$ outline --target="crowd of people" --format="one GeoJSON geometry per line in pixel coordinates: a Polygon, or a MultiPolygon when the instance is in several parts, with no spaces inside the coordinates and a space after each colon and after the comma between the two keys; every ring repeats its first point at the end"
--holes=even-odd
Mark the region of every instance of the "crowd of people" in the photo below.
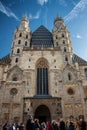
{"type": "Polygon", "coordinates": [[[66,122],[62,119],[55,121],[54,119],[53,121],[39,122],[39,119],[33,119],[33,117],[29,115],[27,120],[26,123],[27,124],[19,123],[15,123],[15,122],[11,124],[7,122],[5,122],[3,126],[3,130],[87,130],[87,126],[86,121],[85,121],[82,119],[78,120],[77,118],[68,120],[66,122]]]}

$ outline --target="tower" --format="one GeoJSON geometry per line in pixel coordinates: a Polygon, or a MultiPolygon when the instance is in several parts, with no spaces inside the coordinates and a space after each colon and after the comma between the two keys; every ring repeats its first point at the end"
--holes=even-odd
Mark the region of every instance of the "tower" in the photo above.
{"type": "Polygon", "coordinates": [[[52,33],[53,33],[54,47],[59,47],[61,49],[63,56],[63,61],[66,62],[72,63],[72,54],[73,56],[72,52],[72,48],[71,43],[70,36],[69,32],[67,28],[64,24],[64,20],[60,17],[59,16],[55,18],[57,19],[54,20],[54,25],[52,33]]]}
{"type": "Polygon", "coordinates": [[[64,23],[63,19],[61,17],[57,17],[54,21],[54,27],[51,33],[47,28],[42,25],[35,30],[32,34],[28,26],[29,20],[25,15],[21,20],[19,25],[14,32],[11,50],[10,54],[0,59],[0,116],[0,121],[8,120],[11,121],[25,122],[28,114],[29,114],[35,118],[37,118],[41,121],[53,120],[57,120],[62,117],[66,120],[70,117],[84,117],[87,119],[86,109],[87,107],[86,99],[87,101],[87,62],[75,54],[73,53],[70,39],[70,35],[68,30],[64,23]]]}
{"type": "Polygon", "coordinates": [[[27,16],[23,16],[21,19],[20,24],[16,29],[14,32],[12,43],[11,51],[10,55],[11,59],[11,63],[12,65],[16,64],[20,64],[21,57],[23,52],[23,48],[26,47],[30,47],[30,43],[31,35],[30,28],[28,26],[29,22],[27,16]]]}

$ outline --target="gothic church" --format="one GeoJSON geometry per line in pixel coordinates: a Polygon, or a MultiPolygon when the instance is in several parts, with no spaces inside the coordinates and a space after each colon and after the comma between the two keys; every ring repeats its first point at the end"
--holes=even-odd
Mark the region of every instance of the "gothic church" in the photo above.
{"type": "Polygon", "coordinates": [[[26,121],[28,113],[34,117],[39,118],[40,121],[45,120],[43,121],[50,120],[56,120],[62,117],[66,120],[70,117],[78,117],[76,118],[84,117],[84,119],[87,119],[87,65],[87,61],[86,61],[73,53],[72,44],[70,38],[70,34],[67,28],[64,23],[64,20],[58,16],[54,21],[54,27],[51,33],[47,28],[42,25],[39,27],[32,33],[29,27],[29,22],[26,16],[21,19],[20,24],[15,30],[13,36],[12,44],[10,53],[6,56],[0,59],[0,121],[8,120],[11,121],[15,120],[22,121],[26,121]]]}

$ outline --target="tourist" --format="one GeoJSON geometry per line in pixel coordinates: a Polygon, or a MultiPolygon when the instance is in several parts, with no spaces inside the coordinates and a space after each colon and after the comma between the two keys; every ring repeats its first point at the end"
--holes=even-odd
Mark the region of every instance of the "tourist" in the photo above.
{"type": "Polygon", "coordinates": [[[86,130],[86,122],[81,118],[79,123],[80,127],[80,130],[86,130]]]}
{"type": "Polygon", "coordinates": [[[79,122],[77,118],[74,119],[74,124],[75,130],[79,130],[79,122]]]}
{"type": "Polygon", "coordinates": [[[26,123],[26,130],[33,130],[34,128],[34,124],[32,116],[28,115],[28,119],[26,123]]]}
{"type": "Polygon", "coordinates": [[[34,124],[34,128],[35,130],[39,130],[40,126],[39,121],[39,119],[35,119],[34,124]]]}
{"type": "Polygon", "coordinates": [[[61,117],[60,124],[60,130],[65,130],[65,123],[61,117]]]}
{"type": "Polygon", "coordinates": [[[57,121],[56,123],[55,119],[53,122],[52,120],[52,125],[54,130],[59,130],[59,126],[57,121]]]}
{"type": "Polygon", "coordinates": [[[40,130],[46,130],[46,123],[44,122],[42,122],[40,126],[40,130]]]}
{"type": "Polygon", "coordinates": [[[3,130],[7,130],[7,128],[8,122],[6,121],[3,126],[3,130]]]}
{"type": "Polygon", "coordinates": [[[53,130],[53,127],[50,121],[47,121],[46,124],[46,130],[53,130]]]}
{"type": "Polygon", "coordinates": [[[69,130],[75,130],[74,124],[73,121],[70,121],[69,126],[69,130]]]}

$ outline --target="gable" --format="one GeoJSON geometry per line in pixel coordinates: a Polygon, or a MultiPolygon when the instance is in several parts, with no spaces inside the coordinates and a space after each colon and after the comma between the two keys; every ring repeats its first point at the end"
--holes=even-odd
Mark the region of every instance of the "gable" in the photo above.
{"type": "Polygon", "coordinates": [[[78,73],[76,69],[69,64],[67,64],[63,70],[63,78],[64,82],[72,82],[77,80],[78,78],[77,72],[78,73]]]}
{"type": "Polygon", "coordinates": [[[17,78],[17,80],[21,80],[23,76],[23,72],[17,65],[8,70],[7,75],[7,80],[11,80],[11,82],[13,78],[17,78]]]}

